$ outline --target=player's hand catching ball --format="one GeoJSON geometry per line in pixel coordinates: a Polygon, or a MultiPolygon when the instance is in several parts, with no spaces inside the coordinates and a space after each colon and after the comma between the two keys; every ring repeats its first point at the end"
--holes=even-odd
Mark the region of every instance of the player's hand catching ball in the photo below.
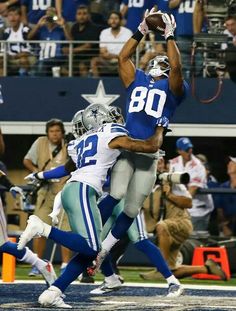
{"type": "Polygon", "coordinates": [[[170,37],[174,37],[174,33],[176,26],[176,24],[174,16],[171,13],[170,15],[166,13],[165,13],[163,14],[162,15],[162,19],[165,24],[165,28],[164,33],[165,40],[166,40],[170,37]]]}
{"type": "Polygon", "coordinates": [[[138,30],[144,35],[148,34],[150,31],[150,30],[146,22],[146,18],[151,15],[157,13],[156,10],[156,9],[154,6],[150,11],[149,13],[149,10],[147,10],[145,11],[144,18],[143,20],[138,27],[138,30]]]}

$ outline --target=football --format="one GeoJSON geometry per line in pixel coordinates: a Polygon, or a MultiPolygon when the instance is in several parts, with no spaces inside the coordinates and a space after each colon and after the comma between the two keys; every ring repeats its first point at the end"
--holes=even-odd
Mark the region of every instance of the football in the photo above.
{"type": "Polygon", "coordinates": [[[146,17],[146,23],[150,31],[151,30],[163,34],[165,29],[165,24],[162,19],[162,17],[163,13],[155,13],[146,17]]]}

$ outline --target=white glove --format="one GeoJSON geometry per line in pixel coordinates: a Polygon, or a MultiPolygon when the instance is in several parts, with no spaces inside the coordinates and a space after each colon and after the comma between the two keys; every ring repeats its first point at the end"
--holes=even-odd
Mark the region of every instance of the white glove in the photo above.
{"type": "Polygon", "coordinates": [[[31,182],[38,180],[42,180],[44,179],[43,172],[39,172],[37,173],[31,173],[23,178],[25,179],[23,180],[33,181],[31,182]]]}
{"type": "Polygon", "coordinates": [[[157,13],[156,10],[156,9],[154,6],[150,11],[149,13],[149,10],[146,10],[145,12],[143,21],[139,24],[138,29],[143,35],[145,35],[150,32],[150,31],[146,23],[146,18],[150,15],[157,13]]]}
{"type": "Polygon", "coordinates": [[[59,222],[58,218],[53,212],[51,213],[47,216],[51,217],[52,221],[52,226],[57,226],[59,222]]]}
{"type": "Polygon", "coordinates": [[[16,195],[18,194],[23,198],[21,199],[25,199],[25,196],[23,192],[23,189],[17,186],[14,186],[9,189],[11,190],[9,190],[13,197],[16,198],[16,195]]]}
{"type": "Polygon", "coordinates": [[[174,36],[174,32],[176,27],[176,24],[174,16],[171,13],[170,15],[166,13],[165,12],[162,16],[162,19],[166,26],[165,28],[164,35],[166,41],[170,36],[174,36]]]}

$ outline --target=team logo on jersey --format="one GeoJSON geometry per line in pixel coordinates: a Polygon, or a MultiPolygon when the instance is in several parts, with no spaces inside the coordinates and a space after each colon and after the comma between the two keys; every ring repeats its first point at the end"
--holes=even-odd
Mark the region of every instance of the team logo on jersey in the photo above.
{"type": "Polygon", "coordinates": [[[106,94],[106,93],[103,82],[104,81],[100,80],[97,87],[96,92],[95,94],[81,94],[82,97],[91,104],[103,104],[108,106],[108,105],[112,104],[115,100],[119,98],[121,96],[118,94],[106,94]]]}

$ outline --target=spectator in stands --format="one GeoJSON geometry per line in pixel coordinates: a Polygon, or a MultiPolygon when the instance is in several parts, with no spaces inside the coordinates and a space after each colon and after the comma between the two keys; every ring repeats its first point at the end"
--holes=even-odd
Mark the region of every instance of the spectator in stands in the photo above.
{"type": "Polygon", "coordinates": [[[5,0],[1,0],[0,3],[0,39],[2,39],[4,28],[8,26],[7,23],[6,18],[7,16],[8,10],[13,4],[13,6],[17,6],[19,4],[19,0],[11,0],[9,1],[5,0]]]}
{"type": "Polygon", "coordinates": [[[132,32],[128,28],[121,26],[122,22],[122,17],[120,13],[114,11],[110,13],[108,21],[110,27],[105,29],[101,31],[100,38],[100,56],[92,59],[91,64],[91,68],[93,77],[97,77],[101,75],[117,75],[118,66],[118,56],[125,42],[132,36],[132,32]]]}
{"type": "MultiPolygon", "coordinates": [[[[195,5],[196,0],[169,0],[169,7],[175,11],[175,16],[176,22],[178,26],[175,31],[178,44],[182,57],[182,61],[183,71],[185,78],[189,78],[192,69],[191,66],[191,50],[193,39],[193,13],[195,5]]],[[[202,60],[199,54],[195,56],[195,74],[198,75],[202,72],[202,60]]]]}
{"type": "MultiPolygon", "coordinates": [[[[220,234],[225,237],[229,237],[236,236],[236,197],[235,193],[231,193],[233,194],[228,194],[226,195],[222,194],[218,196],[217,205],[218,222],[220,234]]],[[[227,167],[227,172],[229,176],[229,180],[225,182],[218,187],[222,188],[231,189],[236,189],[236,157],[230,157],[230,160],[227,167]]]]}
{"type": "Polygon", "coordinates": [[[54,0],[39,1],[29,0],[21,0],[21,6],[23,23],[27,25],[27,24],[31,27],[35,26],[44,15],[45,15],[46,11],[48,8],[53,6],[54,2],[54,0]]]}
{"type": "Polygon", "coordinates": [[[55,0],[56,7],[57,11],[58,17],[63,17],[68,24],[71,25],[76,21],[76,12],[78,7],[82,5],[88,6],[89,5],[89,1],[87,0],[55,0]]]}
{"type": "Polygon", "coordinates": [[[210,215],[214,208],[212,196],[210,194],[202,195],[197,193],[198,188],[207,188],[207,179],[206,172],[205,168],[199,159],[196,158],[193,154],[193,145],[189,138],[185,137],[180,137],[176,142],[177,151],[179,156],[175,158],[170,161],[170,171],[188,172],[190,176],[190,181],[188,185],[188,190],[193,197],[192,206],[190,213],[194,231],[208,231],[208,227],[210,215]]]}
{"type": "MultiPolygon", "coordinates": [[[[99,41],[100,27],[99,27],[91,22],[90,17],[89,10],[87,6],[82,5],[77,8],[76,14],[76,22],[73,26],[71,30],[71,35],[73,40],[80,41],[84,41],[86,42],[81,43],[77,44],[73,46],[73,50],[74,60],[73,65],[74,75],[88,76],[90,65],[90,61],[92,57],[98,55],[98,48],[96,44],[92,44],[87,42],[86,41],[95,41],[99,41]]],[[[63,50],[65,54],[69,54],[69,47],[65,47],[63,50]]]]}
{"type": "MultiPolygon", "coordinates": [[[[157,179],[157,183],[153,190],[151,195],[147,199],[144,204],[144,216],[148,233],[154,233],[157,237],[159,247],[162,253],[174,275],[178,278],[188,277],[196,273],[207,273],[219,275],[223,279],[225,279],[225,275],[217,263],[210,259],[206,260],[205,264],[201,266],[181,265],[177,264],[179,251],[183,243],[189,238],[193,228],[188,210],[192,208],[192,197],[185,185],[167,182],[161,182],[157,179]]],[[[143,279],[155,280],[161,277],[161,274],[156,270],[154,270],[149,272],[140,274],[143,279]]],[[[165,168],[164,159],[160,159],[158,162],[158,173],[162,173],[165,168]]]]}
{"type": "MultiPolygon", "coordinates": [[[[67,150],[64,139],[65,130],[62,121],[58,119],[51,119],[46,124],[46,136],[39,137],[33,144],[25,156],[23,162],[24,166],[31,172],[36,172],[53,168],[64,164],[67,160],[67,150]]],[[[36,215],[46,223],[51,224],[51,218],[48,216],[52,211],[54,199],[57,193],[62,189],[65,182],[65,178],[53,181],[46,184],[42,185],[37,194],[37,200],[34,214],[36,215]]],[[[33,242],[33,246],[34,252],[38,254],[39,258],[43,258],[46,245],[46,238],[36,238],[33,242]]],[[[61,269],[64,269],[70,258],[70,251],[62,246],[62,264],[61,269]]],[[[67,216],[64,216],[62,227],[63,230],[70,231],[67,216]]],[[[33,268],[29,275],[32,276],[39,274],[39,272],[33,266],[33,268]]]]}
{"type": "Polygon", "coordinates": [[[133,32],[135,32],[143,18],[144,12],[148,9],[150,10],[153,6],[157,4],[157,0],[147,0],[135,1],[123,0],[121,4],[121,13],[123,18],[126,18],[126,21],[125,26],[131,30],[133,32]]]}
{"type": "Polygon", "coordinates": [[[3,40],[10,42],[19,41],[19,43],[12,43],[7,45],[8,51],[7,49],[8,58],[7,56],[8,64],[8,75],[27,75],[32,65],[36,63],[36,58],[33,54],[30,44],[26,42],[27,38],[30,28],[22,23],[21,12],[20,8],[16,6],[11,6],[8,10],[7,18],[9,27],[4,30],[3,36],[3,40]]]}
{"type": "Polygon", "coordinates": [[[229,38],[227,43],[223,44],[222,45],[222,49],[226,50],[225,51],[226,67],[230,77],[232,81],[236,82],[236,15],[232,16],[229,16],[226,18],[224,26],[226,28],[224,32],[228,37],[229,38]]]}
{"type": "Polygon", "coordinates": [[[71,40],[71,35],[68,26],[63,18],[58,18],[56,15],[56,11],[54,7],[49,7],[46,11],[46,15],[40,18],[37,24],[33,27],[28,36],[28,40],[44,40],[48,42],[40,43],[39,60],[36,64],[32,73],[32,75],[41,76],[48,76],[52,75],[52,71],[53,67],[62,66],[65,62],[66,58],[62,50],[62,44],[53,42],[50,41],[58,40],[62,41],[66,39],[67,40],[71,40]]]}

